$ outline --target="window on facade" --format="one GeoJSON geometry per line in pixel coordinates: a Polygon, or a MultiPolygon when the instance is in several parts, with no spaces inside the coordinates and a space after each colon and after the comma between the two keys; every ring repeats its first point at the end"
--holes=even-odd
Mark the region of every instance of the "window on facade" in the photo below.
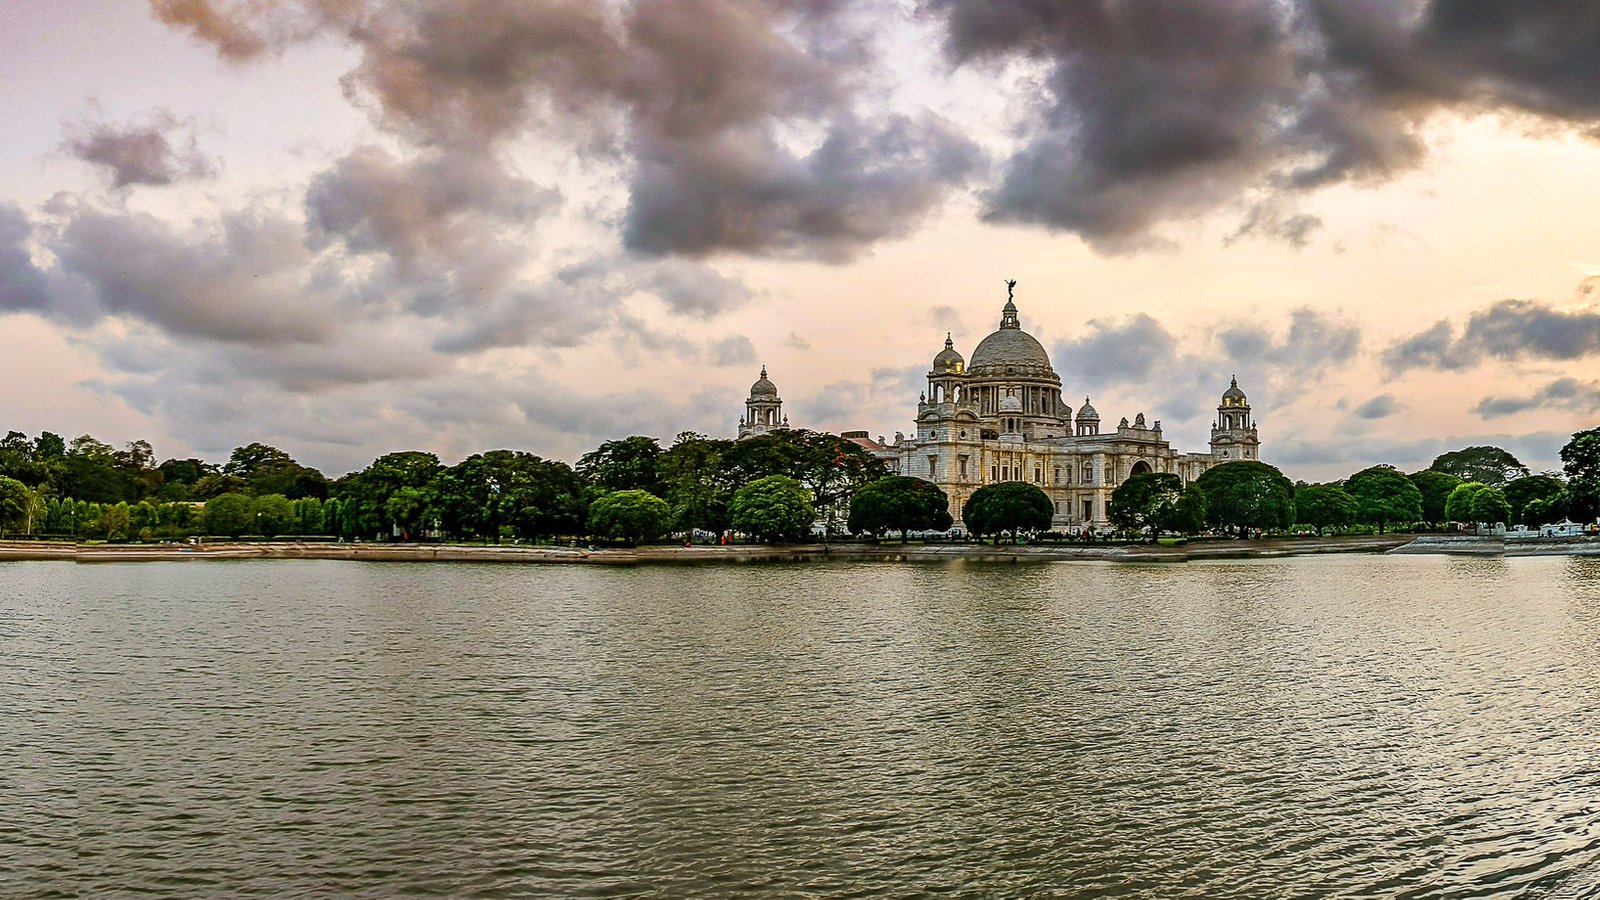
{"type": "Polygon", "coordinates": [[[1082,501],[1083,513],[1083,518],[1086,522],[1093,519],[1093,501],[1089,499],[1085,499],[1082,501]]]}
{"type": "Polygon", "coordinates": [[[938,458],[935,454],[928,457],[930,476],[937,476],[938,458]]]}
{"type": "Polygon", "coordinates": [[[1043,483],[1042,474],[1042,467],[1036,466],[1034,470],[1034,483],[1043,483]]]}
{"type": "Polygon", "coordinates": [[[1055,466],[1053,473],[1053,481],[1058,484],[1060,484],[1062,480],[1062,471],[1060,466],[1055,466]]]}
{"type": "Polygon", "coordinates": [[[1091,484],[1093,481],[1093,469],[1092,464],[1086,464],[1083,466],[1082,479],[1084,484],[1091,484]]]}
{"type": "Polygon", "coordinates": [[[998,467],[992,464],[991,468],[990,481],[998,481],[998,467]]]}
{"type": "Polygon", "coordinates": [[[959,474],[960,478],[965,479],[968,477],[968,457],[964,456],[958,457],[959,474]]]}

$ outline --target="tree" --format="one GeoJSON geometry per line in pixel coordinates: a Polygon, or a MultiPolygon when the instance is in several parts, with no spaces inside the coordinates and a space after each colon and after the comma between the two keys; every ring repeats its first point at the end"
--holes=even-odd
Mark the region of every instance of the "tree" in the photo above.
{"type": "Polygon", "coordinates": [[[34,499],[34,493],[19,480],[9,477],[0,476],[0,539],[9,531],[23,530],[31,516],[34,499]]]}
{"type": "Polygon", "coordinates": [[[981,487],[969,497],[962,509],[962,517],[967,531],[980,537],[990,535],[998,536],[1008,531],[1017,540],[1022,531],[1047,530],[1051,525],[1054,509],[1049,497],[1036,486],[1023,482],[1000,482],[981,487]]]}
{"type": "Polygon", "coordinates": [[[1534,500],[1544,501],[1545,508],[1561,496],[1566,486],[1560,479],[1548,474],[1537,474],[1514,480],[1508,483],[1503,490],[1504,496],[1511,509],[1510,522],[1527,523],[1527,505],[1534,500]]]}
{"type": "Polygon", "coordinates": [[[1470,482],[1458,486],[1447,499],[1445,511],[1446,520],[1466,524],[1475,523],[1474,501],[1477,494],[1487,489],[1487,485],[1477,482],[1470,482]]]}
{"type": "Polygon", "coordinates": [[[658,462],[658,468],[665,490],[664,497],[672,508],[674,528],[687,531],[697,528],[718,533],[730,527],[728,507],[734,487],[723,468],[723,456],[733,445],[733,441],[709,439],[692,431],[679,434],[671,447],[663,453],[658,462]]]}
{"type": "Polygon", "coordinates": [[[126,502],[120,502],[116,504],[105,506],[95,521],[95,529],[103,534],[108,542],[118,535],[126,536],[131,524],[130,510],[126,502]]]}
{"type": "Polygon", "coordinates": [[[270,494],[256,497],[254,501],[254,532],[267,537],[274,537],[295,530],[297,524],[293,502],[281,494],[270,494]]]}
{"type": "Polygon", "coordinates": [[[1507,523],[1510,518],[1511,509],[1502,491],[1493,487],[1486,486],[1474,495],[1471,502],[1472,517],[1475,522],[1491,525],[1507,523]]]}
{"type": "Polygon", "coordinates": [[[838,436],[798,429],[784,429],[735,443],[722,453],[725,475],[733,485],[744,484],[773,474],[796,478],[811,491],[812,501],[826,529],[831,531],[836,525],[841,506],[859,487],[890,474],[883,463],[854,442],[838,436]]]}
{"type": "Polygon", "coordinates": [[[531,540],[558,535],[575,535],[584,533],[587,518],[583,479],[565,463],[547,460],[523,451],[495,450],[473,455],[440,474],[435,481],[437,512],[445,529],[452,534],[472,535],[499,541],[503,527],[511,526],[519,537],[531,540]]]}
{"type": "Polygon", "coordinates": [[[1451,474],[1428,469],[1407,476],[1419,490],[1422,500],[1422,511],[1421,520],[1436,525],[1448,520],[1444,512],[1445,503],[1452,491],[1464,482],[1459,478],[1451,474]]]}
{"type": "Polygon", "coordinates": [[[768,542],[789,538],[805,535],[816,518],[816,510],[811,501],[809,490],[796,479],[780,475],[773,475],[753,481],[736,491],[730,505],[731,527],[768,542]]]}
{"type": "Polygon", "coordinates": [[[1346,480],[1344,488],[1357,502],[1359,520],[1377,525],[1381,535],[1390,523],[1413,523],[1423,519],[1422,493],[1410,479],[1391,466],[1379,465],[1360,471],[1346,480]]]}
{"type": "Polygon", "coordinates": [[[404,486],[397,489],[389,495],[383,506],[384,513],[391,525],[410,537],[420,530],[425,523],[435,498],[433,493],[421,487],[404,486]]]}
{"type": "Polygon", "coordinates": [[[1567,492],[1568,515],[1575,520],[1591,521],[1600,515],[1600,427],[1575,433],[1559,452],[1568,481],[1567,492]]]}
{"type": "Polygon", "coordinates": [[[115,503],[127,498],[133,491],[130,481],[119,468],[116,450],[86,434],[73,440],[63,460],[60,489],[63,495],[91,502],[115,503]]]}
{"type": "Polygon", "coordinates": [[[1207,514],[1207,500],[1204,490],[1192,482],[1185,488],[1172,508],[1169,517],[1159,525],[1164,530],[1178,532],[1187,535],[1198,534],[1204,527],[1207,514]]]}
{"type": "Polygon", "coordinates": [[[1523,509],[1521,520],[1524,525],[1535,527],[1556,522],[1561,515],[1555,507],[1555,501],[1536,498],[1527,502],[1523,509]]]}
{"type": "Polygon", "coordinates": [[[1163,522],[1172,518],[1174,509],[1183,491],[1182,481],[1176,474],[1168,473],[1146,472],[1132,476],[1113,491],[1107,513],[1109,519],[1124,531],[1140,533],[1150,528],[1153,541],[1163,522]]]}
{"type": "Polygon", "coordinates": [[[237,493],[227,493],[206,501],[202,516],[202,523],[207,534],[238,537],[254,526],[254,503],[250,497],[237,493]]]}
{"type": "Polygon", "coordinates": [[[1215,527],[1239,529],[1242,536],[1247,529],[1286,529],[1294,522],[1294,485],[1280,470],[1268,464],[1251,460],[1240,460],[1224,463],[1207,470],[1195,482],[1205,493],[1207,504],[1207,522],[1215,527]]]}
{"type": "Polygon", "coordinates": [[[1504,449],[1492,446],[1473,446],[1442,454],[1434,460],[1429,469],[1455,476],[1463,482],[1476,482],[1499,487],[1516,478],[1530,475],[1528,468],[1513,455],[1504,449]]]}
{"type": "Polygon", "coordinates": [[[633,436],[618,440],[608,441],[581,457],[576,468],[577,472],[604,491],[643,490],[659,497],[664,492],[657,463],[664,452],[655,439],[643,436],[633,436]]]}
{"type": "Polygon", "coordinates": [[[667,503],[659,497],[642,490],[623,490],[608,493],[597,499],[589,508],[588,525],[590,532],[597,536],[636,544],[655,539],[667,532],[671,512],[667,503]]]}
{"type": "Polygon", "coordinates": [[[851,501],[847,527],[853,534],[870,533],[877,537],[890,530],[900,530],[903,544],[910,530],[944,531],[952,526],[948,495],[935,484],[918,478],[903,476],[889,476],[869,483],[856,491],[851,501]]]}
{"type": "Polygon", "coordinates": [[[1342,487],[1337,484],[1323,484],[1298,487],[1295,493],[1296,520],[1316,528],[1320,537],[1326,528],[1347,526],[1355,522],[1359,514],[1358,501],[1342,487]]]}

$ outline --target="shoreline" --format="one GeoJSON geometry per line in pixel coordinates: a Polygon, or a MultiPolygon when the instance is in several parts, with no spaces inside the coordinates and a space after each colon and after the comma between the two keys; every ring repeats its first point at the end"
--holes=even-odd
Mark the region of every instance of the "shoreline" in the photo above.
{"type": "Polygon", "coordinates": [[[1383,553],[1409,543],[1411,536],[1357,536],[1344,538],[1247,541],[1203,541],[1175,547],[1155,545],[1091,545],[883,544],[711,545],[657,545],[634,548],[606,548],[593,551],[580,548],[422,544],[275,542],[208,542],[196,545],[117,545],[0,541],[0,560],[51,560],[87,563],[194,560],[279,559],[319,559],[384,562],[492,562],[496,563],[622,565],[845,561],[940,562],[1108,561],[1137,563],[1180,562],[1194,560],[1271,558],[1332,553],[1383,553]]]}
{"type": "Polygon", "coordinates": [[[955,544],[843,544],[650,546],[593,550],[542,546],[291,542],[208,542],[196,545],[119,545],[0,541],[0,561],[49,560],[85,563],[223,560],[325,559],[346,561],[535,564],[641,565],[849,561],[914,562],[1011,562],[1085,561],[1147,564],[1239,559],[1265,559],[1340,553],[1460,555],[1494,557],[1545,556],[1549,555],[1600,556],[1600,540],[1508,541],[1502,538],[1448,535],[1364,535],[1321,539],[1211,540],[1170,547],[1157,545],[955,544]]]}

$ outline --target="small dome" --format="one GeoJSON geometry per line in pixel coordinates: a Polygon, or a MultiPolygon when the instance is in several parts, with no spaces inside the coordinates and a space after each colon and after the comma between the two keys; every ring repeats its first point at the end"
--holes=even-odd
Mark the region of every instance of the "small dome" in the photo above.
{"type": "Polygon", "coordinates": [[[999,405],[999,411],[1003,413],[1019,413],[1023,412],[1023,405],[1021,399],[1014,395],[1007,395],[1001,398],[999,405]]]}
{"type": "Polygon", "coordinates": [[[777,387],[768,379],[766,367],[762,366],[759,379],[750,387],[750,398],[777,398],[778,394],[777,387]]]}
{"type": "Polygon", "coordinates": [[[1245,394],[1238,386],[1236,376],[1231,379],[1230,388],[1226,390],[1222,396],[1225,405],[1242,405],[1247,399],[1245,394]],[[1235,404],[1229,404],[1230,400],[1239,402],[1235,404]]]}
{"type": "Polygon", "coordinates": [[[1089,398],[1086,396],[1084,403],[1076,415],[1076,421],[1081,423],[1093,421],[1097,422],[1100,418],[1097,412],[1091,404],[1089,398]]]}
{"type": "Polygon", "coordinates": [[[933,359],[932,369],[935,373],[946,374],[959,374],[965,369],[965,361],[962,355],[954,349],[951,337],[948,333],[943,349],[933,359]]]}

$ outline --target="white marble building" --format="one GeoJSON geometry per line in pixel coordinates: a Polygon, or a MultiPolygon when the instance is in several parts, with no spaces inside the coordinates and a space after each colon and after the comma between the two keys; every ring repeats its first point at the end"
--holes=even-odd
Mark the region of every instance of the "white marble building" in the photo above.
{"type": "MultiPolygon", "coordinates": [[[[893,443],[868,438],[866,431],[843,434],[886,461],[895,471],[935,482],[951,497],[951,513],[959,526],[961,506],[979,486],[1002,481],[1025,481],[1043,489],[1055,505],[1054,529],[1068,532],[1107,527],[1106,509],[1112,491],[1133,474],[1145,471],[1177,473],[1186,485],[1211,466],[1235,459],[1259,459],[1260,441],[1247,397],[1234,381],[1222,396],[1213,425],[1209,453],[1183,453],[1164,441],[1160,420],[1148,423],[1143,413],[1102,432],[1100,416],[1087,396],[1077,411],[1063,399],[1062,386],[1044,347],[1021,327],[1016,306],[1008,298],[998,328],[979,343],[968,362],[949,339],[933,359],[925,392],[918,402],[915,434],[896,434],[893,443]]],[[[754,386],[738,433],[744,437],[787,425],[775,389],[764,371],[754,386]]]]}

